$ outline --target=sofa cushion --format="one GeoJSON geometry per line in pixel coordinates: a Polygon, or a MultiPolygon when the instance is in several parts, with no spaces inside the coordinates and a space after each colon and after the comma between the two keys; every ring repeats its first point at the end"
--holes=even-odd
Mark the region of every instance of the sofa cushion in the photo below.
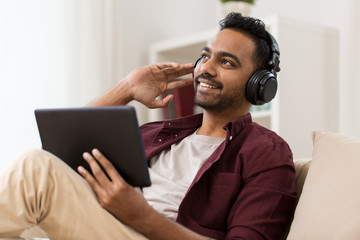
{"type": "Polygon", "coordinates": [[[308,171],[311,164],[311,159],[309,158],[304,158],[300,159],[296,159],[294,162],[295,169],[296,171],[296,175],[297,193],[298,197],[300,197],[302,193],[304,183],[307,176],[308,171]]]}
{"type": "Polygon", "coordinates": [[[342,239],[351,240],[360,239],[360,139],[330,132],[325,130],[320,130],[313,133],[313,144],[314,148],[311,166],[308,172],[304,187],[296,209],[293,222],[287,239],[294,240],[319,240],[342,239]]]}
{"type": "MultiPolygon", "coordinates": [[[[299,159],[296,159],[294,160],[294,164],[296,172],[296,176],[297,192],[298,197],[301,196],[302,191],[303,187],[308,171],[309,168],[311,164],[311,159],[309,158],[303,158],[299,159]]],[[[282,236],[281,236],[280,240],[286,240],[290,229],[290,223],[285,230],[282,236]]]]}

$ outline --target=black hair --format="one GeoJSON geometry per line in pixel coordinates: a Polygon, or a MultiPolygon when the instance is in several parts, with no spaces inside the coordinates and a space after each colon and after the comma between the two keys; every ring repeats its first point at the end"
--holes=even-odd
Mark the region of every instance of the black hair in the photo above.
{"type": "Polygon", "coordinates": [[[265,28],[265,24],[260,20],[255,18],[244,16],[240,13],[230,12],[224,19],[219,22],[220,27],[220,31],[227,29],[231,29],[242,33],[250,37],[254,41],[255,45],[255,49],[253,57],[254,63],[259,70],[260,68],[269,69],[268,63],[271,57],[271,49],[269,45],[270,40],[265,28]]]}

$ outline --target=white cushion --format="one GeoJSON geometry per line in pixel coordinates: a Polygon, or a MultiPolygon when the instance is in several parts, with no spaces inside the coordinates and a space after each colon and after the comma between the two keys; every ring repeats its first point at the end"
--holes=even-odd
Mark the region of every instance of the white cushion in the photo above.
{"type": "Polygon", "coordinates": [[[287,239],[294,240],[325,240],[338,239],[345,240],[360,239],[360,139],[330,132],[325,130],[321,130],[313,132],[313,141],[314,147],[312,161],[299,202],[296,209],[294,219],[287,239]]]}

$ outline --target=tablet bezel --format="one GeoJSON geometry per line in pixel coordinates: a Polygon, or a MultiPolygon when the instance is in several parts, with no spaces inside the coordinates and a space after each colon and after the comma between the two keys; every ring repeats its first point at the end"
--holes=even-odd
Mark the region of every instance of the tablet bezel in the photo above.
{"type": "Polygon", "coordinates": [[[111,106],[107,107],[60,108],[35,109],[35,116],[43,149],[52,153],[68,164],[72,169],[76,170],[79,165],[83,166],[89,171],[91,171],[88,165],[82,157],[83,152],[90,152],[94,148],[98,148],[113,164],[122,177],[131,185],[137,187],[146,187],[151,185],[148,168],[139,127],[134,107],[130,106],[111,106]]]}

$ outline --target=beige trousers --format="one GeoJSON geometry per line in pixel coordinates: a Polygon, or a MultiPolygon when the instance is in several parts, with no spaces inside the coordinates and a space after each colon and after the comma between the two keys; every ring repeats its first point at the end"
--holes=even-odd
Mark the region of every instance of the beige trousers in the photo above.
{"type": "Polygon", "coordinates": [[[146,239],[145,237],[119,221],[99,205],[95,196],[92,190],[85,180],[77,173],[70,168],[62,161],[55,156],[47,152],[39,150],[32,150],[25,153],[10,165],[0,176],[0,238],[16,238],[20,236],[23,231],[34,226],[38,226],[47,234],[50,239],[54,240],[77,239],[75,240],[104,239],[119,239],[123,240],[130,239],[146,239]]]}

